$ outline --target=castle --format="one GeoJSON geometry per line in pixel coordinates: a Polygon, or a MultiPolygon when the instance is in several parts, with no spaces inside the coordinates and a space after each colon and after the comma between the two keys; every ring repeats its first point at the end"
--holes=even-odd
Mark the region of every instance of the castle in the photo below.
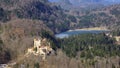
{"type": "Polygon", "coordinates": [[[28,48],[27,55],[27,56],[32,53],[33,54],[37,56],[38,55],[42,56],[43,59],[45,59],[47,54],[51,53],[53,50],[50,46],[50,42],[48,42],[46,38],[42,39],[43,38],[35,38],[34,41],[34,47],[30,48],[28,48]]]}
{"type": "Polygon", "coordinates": [[[114,37],[118,43],[119,41],[120,43],[120,36],[116,36],[114,37]]]}
{"type": "Polygon", "coordinates": [[[40,46],[41,46],[42,39],[40,38],[35,38],[34,41],[34,48],[37,48],[37,52],[38,51],[40,46]]]}

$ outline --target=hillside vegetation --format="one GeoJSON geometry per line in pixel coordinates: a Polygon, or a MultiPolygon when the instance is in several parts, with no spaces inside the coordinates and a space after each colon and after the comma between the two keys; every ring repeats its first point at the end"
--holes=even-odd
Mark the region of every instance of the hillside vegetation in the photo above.
{"type": "Polygon", "coordinates": [[[64,39],[61,41],[61,46],[63,50],[69,57],[73,57],[77,56],[77,52],[79,52],[80,50],[81,54],[80,52],[80,57],[85,58],[93,58],[97,56],[102,57],[107,57],[116,56],[120,56],[119,52],[120,50],[119,51],[120,46],[116,44],[115,45],[115,40],[112,38],[110,38],[103,34],[87,34],[83,35],[79,35],[64,39]]]}
{"type": "Polygon", "coordinates": [[[82,16],[79,16],[78,17],[79,21],[77,25],[75,26],[78,27],[91,27],[97,26],[101,27],[99,26],[104,26],[110,29],[114,30],[115,29],[119,29],[120,25],[119,27],[120,24],[118,23],[120,22],[119,18],[119,14],[120,10],[118,9],[120,9],[120,5],[113,5],[111,6],[99,9],[96,9],[89,11],[83,13],[85,14],[81,15],[81,12],[80,14],[77,14],[82,16]]]}
{"type": "Polygon", "coordinates": [[[119,22],[119,11],[120,5],[118,4],[119,5],[114,5],[107,7],[102,7],[98,9],[96,8],[97,9],[85,10],[81,10],[77,11],[71,10],[67,11],[69,10],[63,11],[63,9],[61,7],[54,4],[50,3],[46,0],[47,1],[37,0],[29,0],[25,1],[19,0],[21,1],[17,0],[19,1],[10,0],[12,1],[8,2],[9,4],[5,4],[4,5],[4,1],[1,1],[1,11],[0,9],[1,13],[0,16],[3,16],[0,20],[4,22],[7,21],[11,20],[17,17],[17,18],[21,18],[21,19],[25,18],[26,19],[30,19],[35,20],[33,19],[41,20],[43,21],[45,25],[51,29],[54,33],[58,33],[63,32],[70,29],[82,28],[87,27],[93,27],[98,26],[96,27],[104,26],[113,30],[116,29],[118,29],[120,27],[119,24],[120,20],[119,22]],[[12,2],[13,3],[15,4],[10,4],[12,2]]]}
{"type": "MultiPolygon", "coordinates": [[[[24,55],[27,49],[28,48],[33,46],[33,41],[34,37],[41,36],[41,37],[45,37],[51,40],[52,42],[52,38],[51,38],[53,34],[54,33],[50,30],[49,29],[46,25],[44,25],[42,21],[35,20],[25,19],[16,19],[11,21],[10,21],[6,23],[1,24],[2,27],[0,36],[1,38],[1,45],[0,43],[1,47],[2,45],[1,50],[2,48],[1,52],[3,52],[3,55],[0,57],[8,57],[6,56],[4,56],[4,49],[5,49],[5,52],[8,51],[7,54],[8,55],[10,55],[10,57],[9,59],[4,58],[0,58],[0,60],[4,60],[5,61],[0,61],[0,63],[8,62],[10,58],[12,60],[14,59],[14,60],[21,55],[24,55]]],[[[6,55],[6,52],[5,54],[6,55]]]]}
{"type": "Polygon", "coordinates": [[[30,19],[34,20],[34,19],[38,20],[42,20],[47,27],[48,27],[55,33],[57,33],[65,31],[69,29],[69,25],[71,21],[71,18],[69,18],[70,15],[65,14],[61,8],[60,6],[57,6],[53,4],[48,2],[47,0],[46,1],[42,0],[44,1],[40,0],[25,0],[27,1],[21,0],[16,1],[14,0],[8,0],[7,3],[9,4],[6,4],[6,1],[2,1],[0,2],[1,6],[1,9],[4,9],[0,11],[2,12],[0,13],[3,15],[5,15],[5,20],[8,21],[6,20],[11,20],[17,17],[17,18],[26,19],[30,19]],[[6,13],[7,11],[7,15],[6,13]]]}

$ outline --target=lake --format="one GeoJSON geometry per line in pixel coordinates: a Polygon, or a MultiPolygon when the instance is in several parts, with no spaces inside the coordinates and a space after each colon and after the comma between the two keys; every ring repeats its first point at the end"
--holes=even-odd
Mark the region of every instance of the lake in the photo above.
{"type": "Polygon", "coordinates": [[[60,33],[55,35],[56,38],[66,38],[73,35],[84,34],[94,33],[95,34],[107,32],[110,32],[106,30],[71,30],[73,31],[68,31],[60,33]]]}

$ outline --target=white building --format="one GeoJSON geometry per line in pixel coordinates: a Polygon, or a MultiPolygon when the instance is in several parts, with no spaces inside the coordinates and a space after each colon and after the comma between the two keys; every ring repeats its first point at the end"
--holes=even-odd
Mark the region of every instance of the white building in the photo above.
{"type": "Polygon", "coordinates": [[[114,37],[118,43],[119,41],[120,43],[120,36],[116,36],[114,37]]]}
{"type": "Polygon", "coordinates": [[[34,41],[34,48],[38,47],[36,48],[38,49],[41,45],[42,39],[40,38],[35,38],[34,41]]]}

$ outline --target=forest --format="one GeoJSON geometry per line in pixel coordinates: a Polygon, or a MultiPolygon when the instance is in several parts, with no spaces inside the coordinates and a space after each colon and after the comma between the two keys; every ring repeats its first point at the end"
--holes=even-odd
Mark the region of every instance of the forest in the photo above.
{"type": "Polygon", "coordinates": [[[68,55],[67,56],[71,57],[75,57],[79,55],[81,58],[85,58],[88,59],[96,57],[96,56],[103,57],[119,56],[120,56],[120,46],[114,43],[116,42],[114,38],[111,38],[102,33],[100,34],[89,34],[77,35],[67,38],[61,40],[61,47],[63,51],[64,52],[68,55]],[[80,52],[80,55],[76,53],[80,52]]]}

